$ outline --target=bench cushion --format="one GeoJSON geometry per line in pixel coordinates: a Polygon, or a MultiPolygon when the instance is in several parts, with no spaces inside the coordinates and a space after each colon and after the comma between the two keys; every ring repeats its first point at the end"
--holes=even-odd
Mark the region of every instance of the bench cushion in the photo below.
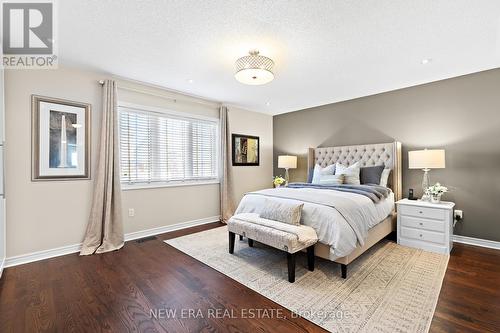
{"type": "Polygon", "coordinates": [[[302,225],[298,226],[294,226],[275,221],[260,218],[254,214],[239,214],[232,217],[228,222],[228,230],[236,234],[242,235],[248,238],[273,247],[290,253],[294,253],[315,244],[318,240],[316,234],[312,228],[302,225]]]}

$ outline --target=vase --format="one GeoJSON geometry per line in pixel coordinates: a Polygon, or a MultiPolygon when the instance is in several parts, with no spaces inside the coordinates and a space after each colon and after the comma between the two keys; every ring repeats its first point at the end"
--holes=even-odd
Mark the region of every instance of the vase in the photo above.
{"type": "Polygon", "coordinates": [[[441,194],[436,194],[438,195],[431,195],[431,202],[434,203],[440,203],[441,199],[441,194]]]}

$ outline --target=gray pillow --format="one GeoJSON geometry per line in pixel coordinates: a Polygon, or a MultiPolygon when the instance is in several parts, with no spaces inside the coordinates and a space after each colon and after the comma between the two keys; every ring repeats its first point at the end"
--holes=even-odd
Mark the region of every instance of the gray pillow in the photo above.
{"type": "Polygon", "coordinates": [[[366,167],[362,167],[360,171],[360,183],[363,184],[376,184],[376,185],[380,184],[381,177],[382,173],[384,170],[385,166],[383,165],[378,165],[380,166],[366,167]]]}
{"type": "Polygon", "coordinates": [[[275,200],[267,199],[263,208],[260,214],[260,217],[263,218],[276,221],[293,225],[299,225],[301,217],[302,210],[304,203],[297,204],[277,201],[275,200]]]}

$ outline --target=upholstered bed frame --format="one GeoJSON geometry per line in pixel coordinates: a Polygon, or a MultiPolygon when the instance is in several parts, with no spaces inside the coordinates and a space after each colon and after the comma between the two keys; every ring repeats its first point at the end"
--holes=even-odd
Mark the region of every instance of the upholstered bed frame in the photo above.
{"type": "MultiPolygon", "coordinates": [[[[387,143],[332,147],[309,148],[308,157],[308,169],[311,173],[316,164],[325,167],[337,162],[349,166],[359,161],[363,167],[382,165],[392,170],[389,179],[388,186],[392,189],[396,201],[402,199],[402,179],[401,144],[400,142],[387,143]]],[[[395,211],[384,220],[369,230],[367,238],[363,246],[358,245],[356,249],[347,256],[335,259],[331,257],[329,246],[318,242],[315,247],[315,255],[322,258],[334,261],[341,264],[342,273],[342,277],[346,278],[347,270],[347,265],[376,243],[395,230],[396,220],[395,211]]]]}

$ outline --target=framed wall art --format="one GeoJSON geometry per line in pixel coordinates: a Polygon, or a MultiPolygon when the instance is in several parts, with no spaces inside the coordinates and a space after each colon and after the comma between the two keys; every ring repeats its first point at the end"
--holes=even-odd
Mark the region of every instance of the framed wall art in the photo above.
{"type": "Polygon", "coordinates": [[[32,95],[32,181],[51,180],[65,180],[90,179],[90,129],[91,125],[90,120],[91,106],[90,104],[40,96],[32,95]]]}
{"type": "Polygon", "coordinates": [[[244,135],[238,134],[232,134],[232,166],[259,166],[260,151],[259,150],[259,137],[255,136],[244,135]]]}

